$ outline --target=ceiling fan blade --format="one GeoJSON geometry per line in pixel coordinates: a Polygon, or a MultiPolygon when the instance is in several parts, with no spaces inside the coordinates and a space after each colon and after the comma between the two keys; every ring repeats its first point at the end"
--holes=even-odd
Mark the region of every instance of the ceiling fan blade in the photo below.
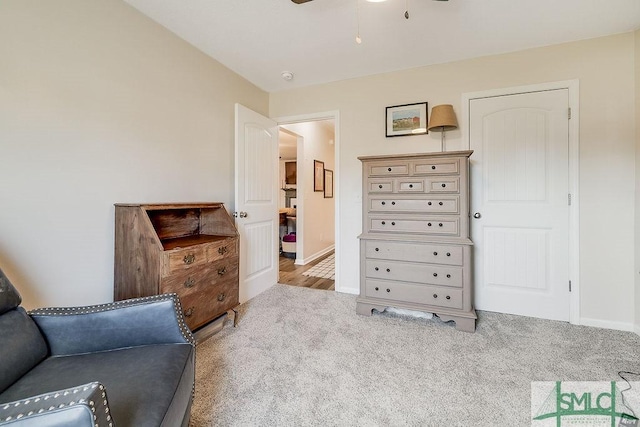
{"type": "Polygon", "coordinates": [[[292,0],[293,3],[298,4],[307,3],[305,2],[313,1],[311,0],[292,0]]]}

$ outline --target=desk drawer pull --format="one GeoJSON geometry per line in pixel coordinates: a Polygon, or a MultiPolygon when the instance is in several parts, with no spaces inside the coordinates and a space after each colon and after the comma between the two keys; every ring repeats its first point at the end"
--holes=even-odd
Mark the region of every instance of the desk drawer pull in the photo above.
{"type": "Polygon", "coordinates": [[[194,263],[196,258],[194,254],[189,254],[185,256],[184,256],[183,260],[184,264],[189,265],[194,263]]]}
{"type": "Polygon", "coordinates": [[[184,316],[188,318],[189,317],[190,317],[194,314],[195,308],[193,307],[191,307],[189,308],[183,312],[184,316]]]}
{"type": "Polygon", "coordinates": [[[222,267],[217,270],[218,275],[222,276],[223,275],[226,273],[226,267],[222,267]]]}
{"type": "Polygon", "coordinates": [[[219,248],[218,247],[218,252],[220,255],[224,255],[224,254],[229,251],[228,250],[227,246],[223,246],[219,248]]]}
{"type": "Polygon", "coordinates": [[[187,288],[190,288],[194,286],[195,284],[195,279],[194,281],[191,277],[187,277],[189,278],[184,282],[184,286],[187,288]]]}
{"type": "Polygon", "coordinates": [[[226,299],[226,294],[224,293],[222,293],[218,295],[217,300],[220,302],[224,301],[225,297],[226,299]]]}

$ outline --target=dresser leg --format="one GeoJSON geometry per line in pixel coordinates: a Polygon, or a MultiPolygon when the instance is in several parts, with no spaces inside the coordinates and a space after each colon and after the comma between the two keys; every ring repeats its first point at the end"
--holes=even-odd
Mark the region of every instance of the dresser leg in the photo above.
{"type": "Polygon", "coordinates": [[[439,315],[438,316],[442,321],[446,322],[450,321],[454,321],[456,326],[456,330],[465,332],[469,332],[471,333],[475,332],[475,326],[476,320],[472,318],[459,317],[455,316],[439,315]]]}
{"type": "Polygon", "coordinates": [[[231,307],[231,312],[232,310],[234,314],[233,325],[235,327],[237,327],[238,320],[239,314],[238,310],[239,306],[239,305],[232,308],[231,307]]]}
{"type": "Polygon", "coordinates": [[[361,315],[370,316],[372,315],[372,310],[375,309],[381,312],[386,308],[386,306],[366,303],[357,302],[356,306],[356,310],[357,314],[361,315]]]}

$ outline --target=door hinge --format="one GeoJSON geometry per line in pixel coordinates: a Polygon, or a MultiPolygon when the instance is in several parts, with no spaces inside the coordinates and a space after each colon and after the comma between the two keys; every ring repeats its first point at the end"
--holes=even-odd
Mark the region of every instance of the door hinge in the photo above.
{"type": "Polygon", "coordinates": [[[573,291],[572,290],[572,284],[570,279],[569,281],[569,292],[573,291]]]}
{"type": "Polygon", "coordinates": [[[572,197],[570,192],[568,195],[568,205],[571,206],[572,201],[572,197]]]}
{"type": "Polygon", "coordinates": [[[568,119],[571,119],[572,113],[571,115],[572,111],[571,113],[571,107],[569,107],[568,110],[568,119]]]}

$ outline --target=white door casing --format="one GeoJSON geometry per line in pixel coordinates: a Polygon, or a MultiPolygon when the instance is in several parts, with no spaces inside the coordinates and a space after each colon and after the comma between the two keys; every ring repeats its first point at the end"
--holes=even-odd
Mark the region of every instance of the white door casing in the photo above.
{"type": "Polygon", "coordinates": [[[469,134],[470,148],[475,151],[471,158],[471,203],[472,215],[479,214],[480,218],[472,218],[472,239],[474,243],[474,259],[475,305],[477,309],[565,321],[570,319],[569,271],[569,221],[570,217],[569,196],[569,89],[559,89],[469,100],[469,134]]]}
{"type": "Polygon", "coordinates": [[[278,130],[276,122],[236,103],[235,108],[235,197],[236,223],[240,236],[239,278],[240,286],[240,302],[243,303],[277,283],[278,271],[278,165],[278,130]]]}

